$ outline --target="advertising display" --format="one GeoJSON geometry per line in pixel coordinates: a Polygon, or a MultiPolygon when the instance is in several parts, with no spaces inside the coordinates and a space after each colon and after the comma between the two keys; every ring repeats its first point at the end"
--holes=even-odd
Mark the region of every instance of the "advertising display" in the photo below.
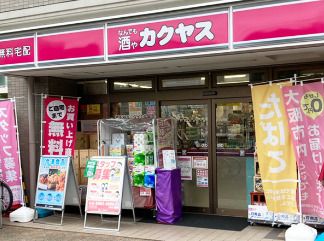
{"type": "Polygon", "coordinates": [[[76,137],[77,124],[78,112],[78,99],[63,98],[57,97],[45,97],[43,101],[44,110],[43,113],[43,132],[42,155],[63,155],[72,156],[74,152],[74,149],[76,137]]]}
{"type": "Polygon", "coordinates": [[[16,124],[14,108],[14,102],[10,100],[6,100],[4,101],[0,101],[0,165],[0,176],[9,186],[13,194],[13,205],[19,204],[23,203],[22,191],[21,174],[20,160],[18,150],[18,146],[16,130],[16,124]]]}
{"type": "Polygon", "coordinates": [[[197,187],[208,187],[208,169],[196,169],[196,179],[197,187]]]}
{"type": "Polygon", "coordinates": [[[195,15],[159,20],[121,25],[116,26],[112,25],[108,25],[108,34],[109,38],[108,51],[108,58],[118,56],[125,56],[152,53],[158,53],[170,51],[180,51],[204,47],[204,48],[221,46],[226,47],[228,43],[228,11],[222,11],[222,12],[199,14],[201,15],[195,15]]]}
{"type": "Polygon", "coordinates": [[[324,219],[324,209],[323,204],[324,194],[324,190],[322,185],[318,178],[320,174],[323,163],[324,153],[324,132],[322,126],[324,122],[323,102],[324,94],[324,88],[322,82],[291,86],[287,86],[282,88],[286,109],[291,137],[293,141],[300,174],[300,181],[302,213],[313,216],[318,216],[324,219]]]}
{"type": "Polygon", "coordinates": [[[193,156],[192,159],[193,164],[193,168],[202,169],[208,169],[208,157],[206,156],[193,156]]]}
{"type": "Polygon", "coordinates": [[[64,209],[64,205],[68,175],[70,161],[70,157],[66,156],[42,156],[40,159],[39,171],[37,179],[37,186],[35,202],[35,207],[41,207],[60,210],[64,209]]]}
{"type": "Polygon", "coordinates": [[[123,187],[125,167],[126,162],[125,157],[119,157],[104,157],[100,158],[94,157],[90,160],[97,161],[97,164],[94,176],[88,179],[88,185],[85,210],[88,213],[92,213],[114,215],[119,215],[121,211],[121,206],[123,187]]]}
{"type": "Polygon", "coordinates": [[[297,172],[295,155],[294,150],[288,129],[288,124],[284,108],[284,102],[280,85],[266,85],[254,86],[251,88],[252,92],[253,107],[255,119],[256,142],[258,159],[264,192],[267,204],[268,211],[286,213],[298,213],[296,200],[297,178],[297,172]]]}
{"type": "Polygon", "coordinates": [[[190,156],[178,156],[177,159],[177,167],[181,169],[181,180],[192,180],[192,157],[190,156]]]}

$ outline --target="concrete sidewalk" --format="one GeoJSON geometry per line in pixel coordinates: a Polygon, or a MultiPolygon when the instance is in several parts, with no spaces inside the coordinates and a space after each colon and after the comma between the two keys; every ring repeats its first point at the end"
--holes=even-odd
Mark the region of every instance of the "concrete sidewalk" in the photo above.
{"type": "MultiPolygon", "coordinates": [[[[277,228],[273,228],[270,226],[248,226],[241,231],[233,231],[214,229],[210,229],[158,224],[136,222],[136,224],[130,220],[122,220],[120,232],[88,229],[83,229],[83,220],[78,217],[65,216],[63,226],[35,223],[31,222],[27,223],[11,223],[8,218],[4,218],[4,229],[0,231],[0,237],[6,237],[8,231],[11,238],[22,233],[14,232],[15,228],[30,228],[28,229],[22,229],[26,239],[13,239],[11,240],[54,240],[43,236],[39,236],[35,230],[40,230],[40,234],[53,231],[59,231],[60,237],[68,237],[62,239],[60,238],[55,240],[103,240],[101,234],[107,240],[157,240],[178,241],[201,240],[206,241],[211,240],[226,241],[275,241],[284,240],[285,229],[277,228]],[[28,237],[31,233],[35,233],[35,237],[28,237]],[[101,235],[96,238],[92,235],[101,235]],[[29,229],[34,231],[29,233],[29,229]]],[[[100,218],[89,215],[89,223],[91,226],[104,227],[113,227],[117,223],[110,221],[101,222],[100,218]]],[[[42,221],[52,222],[60,220],[54,216],[42,219],[42,221]]],[[[0,239],[1,240],[9,240],[7,239],[0,239]]]]}

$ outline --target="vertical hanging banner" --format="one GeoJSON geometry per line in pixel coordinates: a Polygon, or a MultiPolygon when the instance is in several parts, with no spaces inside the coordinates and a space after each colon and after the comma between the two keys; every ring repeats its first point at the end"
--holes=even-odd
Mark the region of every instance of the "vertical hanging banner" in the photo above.
{"type": "Polygon", "coordinates": [[[295,148],[295,154],[297,158],[301,182],[301,193],[302,213],[304,214],[318,216],[324,219],[324,209],[323,205],[324,195],[324,191],[320,181],[318,179],[322,167],[324,155],[324,130],[320,127],[324,121],[323,103],[324,89],[323,84],[319,82],[296,86],[289,86],[283,87],[284,102],[286,106],[286,111],[291,135],[295,148]]]}
{"type": "Polygon", "coordinates": [[[22,204],[23,202],[22,192],[21,171],[18,149],[18,145],[16,131],[16,126],[14,106],[14,102],[10,100],[0,101],[0,165],[0,177],[6,181],[12,191],[13,195],[13,205],[22,204]]]}
{"type": "Polygon", "coordinates": [[[76,99],[65,98],[51,97],[45,97],[43,101],[44,110],[43,113],[43,140],[42,155],[65,155],[70,156],[74,153],[74,149],[76,136],[77,125],[78,109],[78,100],[76,99]]]}
{"type": "Polygon", "coordinates": [[[276,85],[264,85],[260,86],[253,86],[252,91],[253,107],[255,118],[256,140],[257,150],[261,176],[268,210],[273,212],[298,213],[296,200],[297,174],[295,155],[289,134],[287,120],[284,109],[283,99],[280,86],[276,85]]]}

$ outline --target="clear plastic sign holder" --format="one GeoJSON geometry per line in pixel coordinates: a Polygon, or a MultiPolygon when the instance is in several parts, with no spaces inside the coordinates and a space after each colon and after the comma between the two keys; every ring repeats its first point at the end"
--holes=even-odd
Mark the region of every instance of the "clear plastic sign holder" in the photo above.
{"type": "MultiPolygon", "coordinates": [[[[134,204],[131,186],[129,173],[128,171],[127,160],[125,156],[111,157],[106,156],[102,156],[100,157],[92,157],[90,158],[96,160],[109,159],[120,159],[124,161],[124,169],[121,174],[122,176],[120,180],[120,184],[122,192],[119,209],[119,213],[117,214],[112,214],[108,212],[100,212],[88,211],[87,209],[88,199],[86,201],[85,215],[84,222],[84,228],[89,229],[99,230],[114,231],[119,231],[120,229],[121,219],[121,215],[122,209],[131,209],[132,211],[133,217],[133,221],[136,222],[134,204]],[[105,220],[103,215],[116,216],[118,217],[116,228],[109,228],[90,226],[87,222],[87,215],[88,213],[95,214],[99,214],[101,219],[102,224],[103,222],[107,223],[107,221],[112,221],[110,220],[105,220]]],[[[88,193],[89,189],[87,189],[87,195],[88,197],[88,193]]],[[[88,178],[88,182],[89,184],[89,180],[88,178]]]]}
{"type": "MultiPolygon", "coordinates": [[[[68,157],[68,168],[64,190],[64,200],[61,208],[57,208],[47,207],[37,205],[36,200],[35,202],[33,222],[36,223],[46,224],[53,225],[63,225],[63,222],[65,210],[65,205],[78,206],[79,208],[81,220],[83,216],[82,211],[78,185],[76,181],[76,177],[73,168],[73,163],[72,159],[69,155],[68,157]],[[60,219],[59,223],[55,222],[48,222],[44,220],[40,220],[40,218],[37,219],[36,216],[37,212],[36,208],[44,209],[47,210],[51,210],[55,212],[61,212],[60,219]]],[[[66,157],[68,156],[43,156],[41,157],[45,157],[54,158],[66,157]]],[[[34,199],[37,200],[37,197],[34,199]]],[[[37,191],[36,194],[37,196],[37,191]]]]}

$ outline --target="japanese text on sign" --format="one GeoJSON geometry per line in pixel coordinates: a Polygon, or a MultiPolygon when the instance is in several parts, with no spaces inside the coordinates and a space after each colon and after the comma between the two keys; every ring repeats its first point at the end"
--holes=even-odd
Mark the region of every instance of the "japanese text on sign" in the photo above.
{"type": "Polygon", "coordinates": [[[263,188],[267,202],[267,206],[270,211],[288,213],[297,213],[296,193],[297,183],[297,173],[295,156],[290,136],[289,137],[287,118],[284,112],[284,102],[280,86],[274,85],[264,85],[262,86],[255,86],[252,88],[253,108],[255,114],[256,132],[256,141],[259,165],[263,188]]]}
{"type": "Polygon", "coordinates": [[[74,149],[75,137],[77,125],[77,121],[78,101],[75,99],[63,99],[63,100],[55,98],[46,98],[44,101],[46,110],[45,112],[44,139],[44,145],[43,154],[52,155],[63,155],[72,156],[74,149]]]}
{"type": "Polygon", "coordinates": [[[0,177],[5,180],[11,189],[13,193],[13,204],[21,204],[22,200],[21,193],[21,178],[19,157],[17,141],[16,130],[15,118],[14,111],[14,106],[13,102],[9,101],[0,101],[0,141],[1,145],[0,150],[0,177]]]}
{"type": "Polygon", "coordinates": [[[145,29],[138,34],[141,36],[141,40],[139,43],[135,41],[131,41],[131,34],[137,34],[137,29],[132,29],[122,30],[118,31],[119,37],[119,50],[128,50],[132,48],[135,49],[139,45],[140,47],[149,46],[153,46],[157,44],[163,46],[169,43],[177,34],[180,39],[181,43],[187,43],[189,38],[194,39],[194,41],[198,42],[205,38],[210,40],[214,39],[214,35],[211,31],[212,25],[212,21],[206,21],[204,22],[197,22],[194,24],[186,25],[183,23],[178,24],[177,28],[171,27],[164,25],[157,31],[153,29],[147,28],[143,28],[145,29]],[[195,30],[199,32],[194,34],[195,30]]]}
{"type": "Polygon", "coordinates": [[[30,56],[31,54],[31,46],[18,46],[20,47],[10,48],[0,49],[0,58],[8,58],[16,56],[18,57],[25,56],[30,56]]]}
{"type": "Polygon", "coordinates": [[[228,42],[228,21],[227,12],[219,12],[213,13],[192,16],[186,16],[181,18],[177,18],[161,20],[154,20],[151,22],[125,25],[121,26],[108,26],[109,43],[108,48],[108,55],[110,56],[122,54],[127,54],[158,51],[165,50],[176,50],[188,48],[192,48],[205,46],[226,45],[228,42]]]}
{"type": "Polygon", "coordinates": [[[324,92],[322,83],[313,83],[300,86],[284,87],[283,92],[291,135],[294,142],[295,152],[297,157],[301,184],[300,182],[302,209],[303,213],[310,215],[319,215],[320,217],[324,217],[324,210],[322,201],[324,196],[324,191],[321,183],[317,179],[320,173],[323,163],[323,146],[324,134],[320,127],[323,122],[323,96],[324,92]]]}

